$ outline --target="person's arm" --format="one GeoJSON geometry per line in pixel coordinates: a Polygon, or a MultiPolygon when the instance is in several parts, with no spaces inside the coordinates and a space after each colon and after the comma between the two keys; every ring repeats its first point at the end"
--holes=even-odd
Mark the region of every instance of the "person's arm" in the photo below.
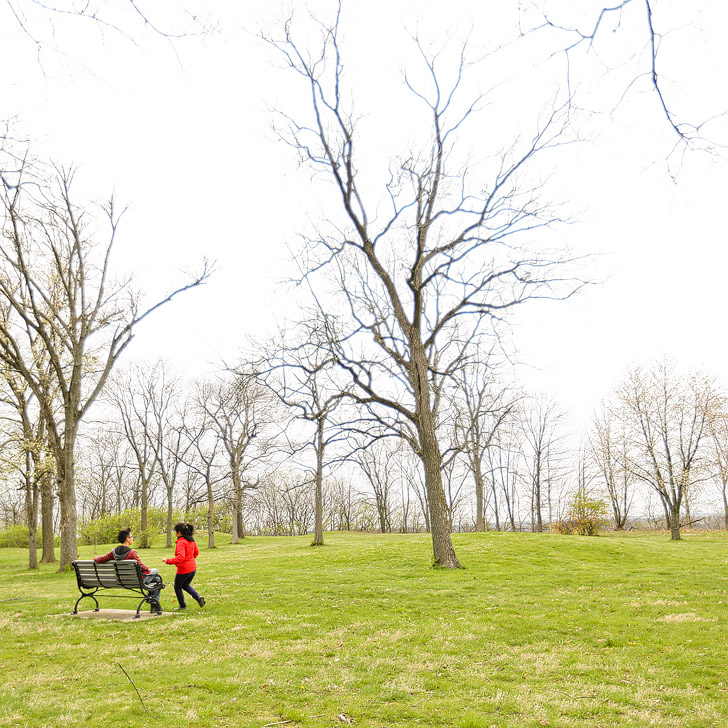
{"type": "Polygon", "coordinates": [[[141,570],[143,575],[148,575],[150,570],[141,560],[136,550],[133,549],[127,554],[126,558],[136,560],[140,564],[141,570]]]}
{"type": "Polygon", "coordinates": [[[106,554],[99,556],[93,558],[94,562],[99,563],[103,563],[108,561],[113,560],[114,556],[113,550],[106,554]]]}
{"type": "Polygon", "coordinates": [[[185,556],[183,543],[182,543],[184,539],[178,539],[176,543],[175,552],[175,556],[164,560],[166,564],[175,565],[181,563],[185,560],[185,556]]]}

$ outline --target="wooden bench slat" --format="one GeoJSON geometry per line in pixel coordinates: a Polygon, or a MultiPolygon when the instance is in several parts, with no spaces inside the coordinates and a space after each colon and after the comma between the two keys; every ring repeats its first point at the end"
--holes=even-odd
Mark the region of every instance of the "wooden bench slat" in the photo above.
{"type": "Polygon", "coordinates": [[[140,589],[143,585],[143,577],[140,566],[135,560],[115,561],[99,563],[92,561],[78,561],[72,562],[80,583],[86,588],[115,588],[140,589]]]}

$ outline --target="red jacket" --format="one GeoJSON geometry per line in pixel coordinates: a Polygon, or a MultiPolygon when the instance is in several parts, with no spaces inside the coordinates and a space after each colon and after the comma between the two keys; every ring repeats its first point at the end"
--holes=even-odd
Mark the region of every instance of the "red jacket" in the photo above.
{"type": "Polygon", "coordinates": [[[185,574],[190,573],[196,570],[196,558],[199,554],[199,550],[195,541],[190,541],[181,536],[176,540],[175,551],[175,556],[164,560],[166,564],[177,564],[177,574],[185,574]]]}
{"type": "Polygon", "coordinates": [[[124,545],[120,545],[105,555],[95,557],[94,561],[98,563],[102,563],[114,560],[126,560],[131,559],[135,560],[140,564],[143,575],[148,575],[150,570],[141,560],[134,549],[124,545]]]}

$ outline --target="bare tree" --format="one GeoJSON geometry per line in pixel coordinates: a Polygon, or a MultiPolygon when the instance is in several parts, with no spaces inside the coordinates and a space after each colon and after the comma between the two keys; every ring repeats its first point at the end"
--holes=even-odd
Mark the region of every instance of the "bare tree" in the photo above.
{"type": "MultiPolygon", "coordinates": [[[[465,455],[475,488],[475,531],[485,531],[484,505],[487,493],[486,486],[485,463],[487,452],[493,445],[497,431],[512,414],[518,398],[508,387],[501,385],[493,375],[488,356],[485,360],[470,362],[456,374],[453,406],[456,411],[454,426],[455,434],[455,447],[465,455]]],[[[496,521],[496,528],[500,530],[497,498],[494,503],[496,521]]],[[[491,491],[491,495],[495,498],[495,492],[491,491]]]]}
{"type": "Polygon", "coordinates": [[[559,462],[562,456],[562,446],[563,434],[560,430],[565,414],[560,408],[556,400],[544,394],[540,394],[525,401],[521,424],[523,436],[523,456],[526,473],[530,487],[531,511],[531,527],[533,531],[540,532],[544,531],[544,509],[548,509],[548,520],[552,522],[552,506],[559,475],[559,462]]]}
{"type": "Polygon", "coordinates": [[[221,436],[207,410],[207,394],[205,382],[198,382],[192,399],[193,416],[187,420],[186,434],[192,445],[186,450],[185,463],[189,469],[197,474],[204,482],[207,506],[208,549],[216,549],[214,533],[215,504],[219,497],[217,486],[225,480],[227,474],[224,463],[224,446],[221,436]]]}
{"type": "Polygon", "coordinates": [[[256,488],[260,475],[260,468],[272,454],[273,440],[268,431],[276,414],[273,398],[257,377],[248,373],[239,373],[232,379],[220,378],[200,384],[196,401],[198,407],[214,430],[227,456],[228,474],[232,484],[232,544],[238,543],[243,536],[243,493],[256,488]]]}
{"type": "Polygon", "coordinates": [[[151,544],[148,529],[148,509],[150,498],[150,488],[157,466],[157,454],[155,448],[155,427],[152,410],[158,371],[143,364],[137,363],[127,370],[119,373],[109,390],[108,399],[114,405],[121,420],[121,431],[134,457],[140,488],[140,496],[139,501],[141,528],[139,547],[148,549],[151,544]]]}
{"type": "Polygon", "coordinates": [[[706,476],[701,464],[702,448],[709,431],[709,414],[714,396],[714,387],[706,377],[699,375],[685,377],[675,374],[673,361],[664,359],[647,368],[633,368],[618,390],[621,415],[630,435],[632,446],[628,464],[635,477],[650,487],[658,496],[663,507],[665,518],[673,540],[681,539],[681,509],[687,491],[706,476]]]}
{"type": "Polygon", "coordinates": [[[609,498],[616,530],[625,530],[634,494],[635,477],[628,465],[629,444],[627,434],[614,412],[614,407],[606,406],[593,418],[590,440],[590,449],[591,457],[599,472],[609,498]]]}
{"type": "Polygon", "coordinates": [[[314,493],[314,538],[312,546],[324,545],[323,503],[323,487],[324,471],[328,464],[327,452],[331,446],[347,438],[346,430],[339,423],[333,422],[333,416],[348,393],[340,380],[336,356],[330,344],[336,337],[329,317],[319,317],[314,314],[308,321],[301,322],[293,341],[287,332],[283,331],[276,342],[269,345],[264,361],[261,365],[263,380],[270,389],[293,414],[296,419],[313,426],[312,436],[301,446],[294,446],[294,451],[313,450],[315,461],[313,471],[314,493]]]}
{"type": "Polygon", "coordinates": [[[392,502],[394,487],[394,474],[392,464],[394,453],[398,447],[385,440],[378,440],[366,447],[357,449],[354,458],[367,480],[371,488],[379,521],[379,529],[381,533],[392,532],[392,502]]]}
{"type": "Polygon", "coordinates": [[[167,506],[166,544],[169,549],[172,545],[174,492],[179,471],[188,450],[192,445],[190,438],[186,436],[187,402],[182,397],[180,376],[171,371],[168,362],[159,361],[152,369],[152,375],[149,380],[148,395],[150,406],[147,434],[155,457],[157,471],[165,487],[167,506]]]}
{"type": "Polygon", "coordinates": [[[463,49],[448,82],[439,64],[444,60],[416,43],[428,80],[418,85],[407,75],[404,81],[429,123],[429,140],[420,151],[407,150],[391,162],[378,190],[361,176],[366,138],[356,116],[347,109],[339,14],[333,23],[318,25],[320,46],[310,51],[294,37],[292,21],[285,24],[281,38],[267,38],[310,92],[310,118],[293,118],[281,113],[280,133],[300,154],[303,161],[330,179],[337,194],[329,228],[306,241],[301,257],[305,278],[313,287],[319,277],[328,275],[326,290],[334,292],[333,299],[319,299],[321,306],[337,312],[342,335],[336,343],[336,360],[349,374],[357,398],[383,425],[406,439],[421,459],[425,470],[434,562],[442,567],[460,567],[451,540],[441,473],[441,451],[437,436],[437,414],[443,381],[456,369],[486,328],[516,306],[534,298],[559,296],[575,289],[555,272],[564,256],[536,252],[537,231],[555,224],[559,215],[537,195],[541,184],[527,185],[524,170],[543,151],[562,142],[567,122],[560,108],[550,111],[528,139],[523,133],[488,171],[457,162],[462,131],[475,120],[483,99],[478,93],[466,99],[464,78],[469,68],[463,49]]]}
{"type": "Polygon", "coordinates": [[[133,491],[129,484],[130,476],[134,468],[129,461],[129,449],[124,435],[120,429],[109,428],[108,421],[104,422],[90,422],[90,432],[85,433],[83,449],[88,473],[88,479],[97,484],[97,513],[121,512],[131,505],[129,498],[133,491]]]}
{"type": "MultiPolygon", "coordinates": [[[[507,420],[496,429],[491,445],[485,452],[485,467],[492,494],[491,501],[496,530],[500,530],[506,524],[514,532],[522,526],[519,516],[519,495],[518,486],[523,477],[519,468],[522,466],[522,432],[520,428],[520,420],[515,419],[507,420]]],[[[516,410],[516,416],[520,417],[520,410],[516,410]]]]}
{"type": "Polygon", "coordinates": [[[10,309],[10,317],[0,322],[0,358],[23,377],[37,400],[54,457],[61,512],[61,570],[77,557],[76,529],[75,448],[80,424],[97,398],[123,351],[127,348],[138,324],[180,293],[203,283],[209,275],[208,269],[149,308],[140,309],[137,297],[129,293],[127,282],[114,282],[111,276],[111,257],[120,218],[113,199],[103,209],[108,227],[108,238],[99,244],[92,214],[76,204],[72,195],[73,172],[53,168],[48,182],[42,171],[25,161],[18,167],[0,168],[0,178],[3,209],[2,234],[5,242],[0,251],[0,296],[10,309]],[[47,377],[40,371],[33,347],[41,347],[50,367],[52,398],[48,397],[47,377]]]}
{"type": "Polygon", "coordinates": [[[350,481],[340,477],[329,480],[328,487],[330,506],[330,516],[333,530],[350,531],[354,527],[355,515],[360,498],[356,490],[350,481]]]}

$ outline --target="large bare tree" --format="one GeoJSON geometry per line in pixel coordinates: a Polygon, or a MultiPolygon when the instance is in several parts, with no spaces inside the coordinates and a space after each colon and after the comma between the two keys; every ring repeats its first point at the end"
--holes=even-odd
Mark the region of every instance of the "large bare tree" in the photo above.
{"type": "Polygon", "coordinates": [[[47,169],[5,155],[0,170],[3,245],[0,249],[0,297],[11,313],[0,324],[0,358],[21,375],[37,399],[55,461],[61,520],[61,570],[77,557],[77,515],[75,481],[75,447],[81,421],[96,400],[123,351],[127,348],[139,323],[182,292],[202,284],[210,273],[207,269],[151,306],[141,308],[138,298],[129,290],[128,281],[113,280],[111,258],[121,214],[112,199],[103,209],[107,232],[104,240],[91,210],[76,203],[72,190],[74,172],[54,167],[47,169]],[[50,367],[49,376],[39,364],[33,347],[40,347],[50,367]],[[54,385],[48,388],[48,376],[54,385]]]}
{"type": "MultiPolygon", "coordinates": [[[[564,108],[553,108],[509,145],[497,142],[497,162],[472,166],[460,149],[467,125],[474,125],[484,97],[467,91],[468,64],[464,48],[447,74],[444,60],[415,42],[425,80],[417,83],[408,75],[403,82],[419,108],[419,116],[402,119],[405,124],[423,121],[430,129],[420,149],[407,148],[394,155],[384,171],[367,169],[365,128],[347,102],[349,95],[344,68],[339,15],[331,24],[318,23],[315,48],[310,48],[294,34],[292,20],[284,25],[280,36],[267,38],[308,91],[309,113],[291,116],[281,112],[279,131],[314,171],[329,178],[335,193],[327,209],[328,225],[307,238],[300,255],[305,279],[320,293],[318,301],[336,319],[342,335],[332,344],[338,364],[349,374],[356,399],[384,426],[407,440],[422,461],[425,473],[434,562],[442,567],[460,567],[452,543],[443,488],[441,447],[436,433],[442,385],[491,327],[517,305],[536,298],[565,296],[577,286],[565,284],[559,267],[565,256],[541,250],[538,232],[556,223],[560,215],[540,195],[541,183],[528,184],[525,171],[541,152],[561,143],[568,121],[564,108]]],[[[367,111],[385,113],[393,123],[396,112],[386,107],[367,111]]]]}

